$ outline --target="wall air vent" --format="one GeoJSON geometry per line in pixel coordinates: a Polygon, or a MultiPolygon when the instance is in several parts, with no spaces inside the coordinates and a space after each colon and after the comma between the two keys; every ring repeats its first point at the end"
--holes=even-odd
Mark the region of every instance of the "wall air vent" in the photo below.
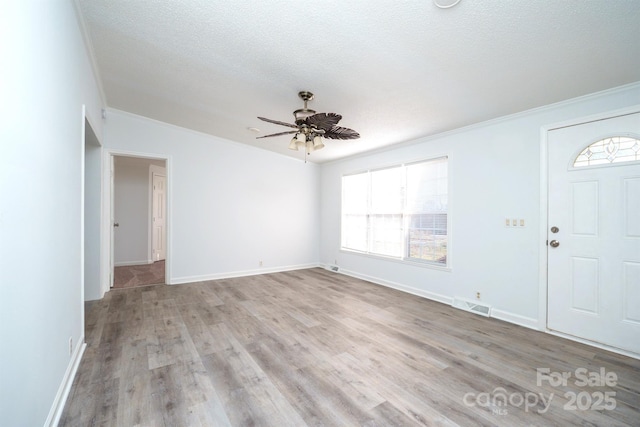
{"type": "Polygon", "coordinates": [[[337,272],[339,271],[339,267],[336,265],[328,265],[327,268],[328,270],[333,272],[337,272]]]}
{"type": "Polygon", "coordinates": [[[478,314],[488,317],[490,316],[491,306],[475,301],[467,300],[459,297],[455,297],[452,304],[453,307],[478,314]]]}

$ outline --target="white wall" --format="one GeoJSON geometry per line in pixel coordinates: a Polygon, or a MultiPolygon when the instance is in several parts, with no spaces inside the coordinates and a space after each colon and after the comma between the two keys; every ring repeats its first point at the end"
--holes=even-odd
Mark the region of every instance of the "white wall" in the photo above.
{"type": "Polygon", "coordinates": [[[150,225],[149,220],[151,212],[150,205],[150,165],[164,166],[164,161],[131,157],[116,156],[114,164],[114,219],[119,225],[114,231],[114,259],[115,265],[135,265],[151,263],[150,242],[150,225]]]}
{"type": "Polygon", "coordinates": [[[473,300],[477,291],[481,291],[481,300],[493,306],[496,317],[534,327],[538,327],[539,292],[539,272],[541,232],[540,171],[541,127],[547,125],[640,103],[640,85],[635,85],[512,116],[431,138],[425,138],[393,149],[322,165],[321,172],[321,262],[325,264],[337,263],[344,272],[450,303],[455,295],[473,300]],[[345,173],[397,163],[435,157],[449,155],[451,236],[450,253],[451,271],[420,267],[340,251],[341,176],[345,173]],[[505,228],[505,218],[524,218],[525,228],[505,228]]]}
{"type": "MultiPolygon", "coordinates": [[[[112,149],[168,156],[171,278],[172,283],[310,265],[337,260],[341,268],[382,281],[391,282],[428,294],[472,296],[477,289],[483,292],[483,299],[505,313],[536,321],[538,307],[539,183],[539,132],[542,125],[640,103],[640,91],[637,87],[542,110],[431,139],[419,140],[413,145],[318,167],[268,152],[111,110],[103,142],[112,149]],[[351,170],[442,154],[451,155],[453,238],[451,273],[421,268],[339,252],[340,175],[351,170]],[[504,216],[524,217],[529,225],[520,231],[503,228],[504,216]]],[[[71,0],[30,0],[4,2],[0,16],[0,50],[3,63],[0,85],[0,373],[0,426],[40,426],[52,420],[75,361],[69,353],[70,337],[77,357],[83,337],[83,229],[82,225],[83,103],[99,138],[102,134],[101,98],[76,19],[71,0]]]]}
{"type": "Polygon", "coordinates": [[[43,426],[55,407],[72,365],[68,339],[73,338],[74,351],[78,352],[83,336],[82,188],[83,172],[83,104],[87,104],[87,111],[98,135],[102,132],[100,117],[101,100],[82,39],[72,2],[68,0],[29,0],[3,2],[0,15],[2,75],[0,82],[0,270],[0,426],[43,426]]]}
{"type": "Polygon", "coordinates": [[[105,149],[117,152],[139,153],[167,159],[168,191],[168,267],[170,284],[318,265],[319,209],[318,166],[219,138],[199,133],[115,110],[109,110],[105,130],[105,149]]]}

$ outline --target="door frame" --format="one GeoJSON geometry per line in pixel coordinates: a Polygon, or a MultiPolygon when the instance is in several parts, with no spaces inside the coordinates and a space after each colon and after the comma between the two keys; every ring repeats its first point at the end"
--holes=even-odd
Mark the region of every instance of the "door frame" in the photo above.
{"type": "Polygon", "coordinates": [[[102,239],[102,269],[101,267],[102,275],[101,286],[103,294],[111,289],[111,283],[113,276],[113,246],[111,235],[113,231],[111,213],[113,189],[111,179],[111,169],[112,159],[116,156],[161,160],[165,161],[166,173],[166,246],[165,279],[165,284],[171,284],[171,266],[172,234],[172,158],[168,155],[156,153],[147,153],[105,148],[103,151],[103,170],[102,179],[104,192],[103,190],[102,239]]]}
{"type": "Polygon", "coordinates": [[[548,213],[549,201],[549,188],[548,141],[548,133],[554,130],[609,119],[614,117],[636,113],[640,113],[640,103],[632,106],[581,117],[544,126],[540,129],[540,218],[539,241],[539,296],[538,319],[538,329],[548,333],[610,351],[636,358],[638,355],[592,341],[554,331],[548,328],[547,316],[548,312],[548,248],[547,243],[549,223],[548,213]]]}

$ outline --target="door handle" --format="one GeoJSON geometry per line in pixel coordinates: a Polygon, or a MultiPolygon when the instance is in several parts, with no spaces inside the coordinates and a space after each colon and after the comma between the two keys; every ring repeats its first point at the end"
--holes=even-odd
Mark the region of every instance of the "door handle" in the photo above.
{"type": "Polygon", "coordinates": [[[119,223],[115,222],[113,225],[113,227],[119,227],[119,223]]]}
{"type": "Polygon", "coordinates": [[[555,240],[551,240],[551,242],[549,243],[551,247],[555,247],[554,248],[559,246],[560,245],[559,241],[555,240]]]}

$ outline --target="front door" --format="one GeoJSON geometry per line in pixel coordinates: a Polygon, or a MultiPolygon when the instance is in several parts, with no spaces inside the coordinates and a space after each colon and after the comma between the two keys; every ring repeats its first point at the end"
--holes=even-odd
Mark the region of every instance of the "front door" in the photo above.
{"type": "Polygon", "coordinates": [[[548,328],[553,330],[624,350],[640,354],[640,112],[548,131],[549,198],[548,213],[548,328]]]}

